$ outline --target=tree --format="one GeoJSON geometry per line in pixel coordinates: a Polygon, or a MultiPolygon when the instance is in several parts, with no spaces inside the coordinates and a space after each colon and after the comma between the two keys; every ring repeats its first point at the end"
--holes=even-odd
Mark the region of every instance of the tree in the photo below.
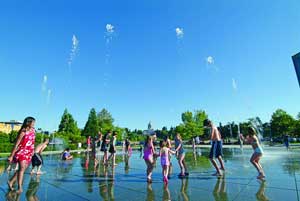
{"type": "Polygon", "coordinates": [[[106,132],[109,130],[112,130],[114,128],[113,124],[114,120],[112,116],[106,109],[102,109],[98,114],[98,116],[97,114],[99,129],[100,127],[101,131],[105,133],[106,132]]]}
{"type": "Polygon", "coordinates": [[[285,134],[293,135],[293,129],[296,122],[294,118],[285,111],[281,109],[277,109],[272,115],[271,120],[271,125],[272,135],[273,137],[280,136],[284,135],[285,134]]]}
{"type": "Polygon", "coordinates": [[[94,108],[93,107],[90,111],[88,119],[83,130],[82,135],[87,137],[88,136],[94,137],[98,134],[99,130],[99,126],[97,117],[96,112],[94,108]]]}
{"type": "Polygon", "coordinates": [[[189,111],[185,111],[187,112],[182,113],[181,118],[183,123],[185,124],[189,122],[192,122],[193,120],[193,113],[189,111]]]}
{"type": "Polygon", "coordinates": [[[176,127],[175,130],[177,132],[181,133],[181,134],[184,139],[191,139],[192,137],[199,136],[204,134],[204,128],[203,124],[204,120],[208,117],[205,111],[199,110],[197,110],[193,113],[189,111],[182,113],[181,118],[183,123],[176,127]]]}
{"type": "Polygon", "coordinates": [[[194,134],[199,135],[203,135],[204,133],[204,124],[203,126],[204,120],[208,118],[208,115],[204,112],[206,111],[200,110],[196,110],[194,116],[194,120],[196,124],[196,133],[194,134]]]}
{"type": "Polygon", "coordinates": [[[77,135],[79,134],[79,130],[77,126],[77,122],[76,122],[71,114],[65,109],[60,122],[58,132],[63,132],[72,134],[77,135]]]}

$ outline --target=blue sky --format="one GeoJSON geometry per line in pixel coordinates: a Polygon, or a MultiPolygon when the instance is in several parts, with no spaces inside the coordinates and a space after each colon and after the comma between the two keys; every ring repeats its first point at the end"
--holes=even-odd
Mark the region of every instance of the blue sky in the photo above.
{"type": "Polygon", "coordinates": [[[2,1],[0,7],[0,83],[1,96],[0,105],[0,122],[13,119],[22,120],[29,114],[37,118],[37,127],[52,130],[56,130],[64,108],[68,108],[78,123],[79,127],[83,127],[87,119],[89,111],[93,106],[98,111],[105,107],[112,113],[117,125],[132,128],[145,128],[150,119],[155,128],[175,126],[181,121],[181,113],[187,110],[204,109],[214,121],[243,121],[250,117],[259,116],[265,121],[269,121],[271,114],[279,107],[294,115],[300,112],[300,92],[292,62],[291,56],[300,51],[300,5],[298,0],[280,1],[238,1],[206,0],[199,1],[159,0],[143,1],[139,0],[125,1],[54,1],[2,1]],[[72,38],[74,34],[79,43],[72,48],[72,38]],[[106,28],[107,23],[114,27],[110,33],[106,28]],[[68,65],[73,48],[72,63],[68,65]],[[183,32],[177,35],[176,28],[183,32]]]}

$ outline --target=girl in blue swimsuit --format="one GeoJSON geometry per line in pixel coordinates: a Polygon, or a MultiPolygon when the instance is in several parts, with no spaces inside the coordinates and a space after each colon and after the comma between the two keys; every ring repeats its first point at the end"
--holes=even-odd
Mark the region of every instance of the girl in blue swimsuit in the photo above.
{"type": "Polygon", "coordinates": [[[244,136],[241,134],[240,136],[243,141],[251,144],[254,151],[254,152],[250,160],[250,161],[254,166],[257,170],[259,174],[258,173],[257,179],[263,179],[265,178],[265,174],[261,165],[260,162],[259,162],[263,154],[263,150],[261,146],[255,130],[253,127],[249,127],[248,130],[248,135],[245,139],[244,136]]]}

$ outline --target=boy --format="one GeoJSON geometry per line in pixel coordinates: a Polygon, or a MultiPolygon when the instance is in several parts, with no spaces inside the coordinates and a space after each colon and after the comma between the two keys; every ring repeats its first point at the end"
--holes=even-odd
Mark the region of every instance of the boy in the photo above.
{"type": "Polygon", "coordinates": [[[72,160],[73,158],[73,157],[70,153],[70,149],[68,148],[66,148],[62,155],[62,160],[72,160]]]}
{"type": "Polygon", "coordinates": [[[211,162],[215,168],[217,172],[213,175],[218,176],[222,176],[221,171],[221,170],[225,171],[224,163],[222,159],[222,144],[221,135],[219,131],[216,126],[214,126],[212,122],[210,120],[206,119],[204,122],[204,126],[210,127],[211,128],[211,132],[210,136],[212,145],[211,148],[209,157],[211,162]],[[221,167],[219,168],[215,160],[215,158],[217,158],[219,162],[221,167]]]}
{"type": "Polygon", "coordinates": [[[32,167],[31,174],[37,173],[35,174],[39,175],[42,174],[41,169],[43,163],[43,159],[41,155],[44,150],[47,146],[49,142],[49,139],[45,139],[43,143],[42,143],[37,146],[36,145],[34,156],[33,154],[32,161],[32,167]],[[37,172],[34,171],[35,167],[37,167],[37,172]]]}

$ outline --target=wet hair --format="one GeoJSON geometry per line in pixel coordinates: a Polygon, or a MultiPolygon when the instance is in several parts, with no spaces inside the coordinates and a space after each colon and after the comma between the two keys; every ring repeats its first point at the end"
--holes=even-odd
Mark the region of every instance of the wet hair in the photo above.
{"type": "Polygon", "coordinates": [[[182,139],[180,133],[176,133],[176,137],[181,140],[182,139]]]}
{"type": "Polygon", "coordinates": [[[145,141],[144,146],[148,146],[147,145],[150,139],[151,140],[152,139],[151,136],[147,135],[145,141]]]}
{"type": "Polygon", "coordinates": [[[117,132],[115,130],[112,135],[115,136],[117,136],[117,132]]]}
{"type": "Polygon", "coordinates": [[[211,121],[209,119],[205,119],[203,123],[204,126],[211,126],[211,121]]]}
{"type": "Polygon", "coordinates": [[[32,124],[32,122],[35,122],[35,118],[31,117],[26,117],[24,120],[22,125],[19,131],[19,134],[22,132],[32,124]]]}
{"type": "Polygon", "coordinates": [[[70,148],[66,148],[65,150],[69,152],[70,150],[70,148]]]}
{"type": "Polygon", "coordinates": [[[248,134],[251,136],[257,135],[255,128],[252,127],[248,127],[248,134]]]}
{"type": "Polygon", "coordinates": [[[165,147],[166,145],[167,147],[167,144],[165,140],[161,140],[160,143],[159,143],[161,148],[165,147]]]}

